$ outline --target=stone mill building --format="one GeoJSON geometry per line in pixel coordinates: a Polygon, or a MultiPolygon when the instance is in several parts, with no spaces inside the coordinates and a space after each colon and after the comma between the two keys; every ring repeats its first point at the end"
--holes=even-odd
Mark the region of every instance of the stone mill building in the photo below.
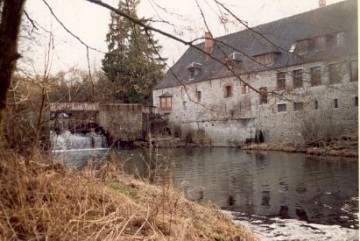
{"type": "Polygon", "coordinates": [[[240,145],[261,135],[265,142],[302,142],[330,135],[357,133],[358,119],[358,97],[357,0],[348,0],[275,21],[214,39],[210,33],[205,33],[204,42],[189,48],[177,62],[169,69],[164,78],[153,88],[153,99],[157,112],[167,117],[170,123],[180,128],[184,134],[189,129],[201,132],[209,138],[214,146],[240,145]]]}

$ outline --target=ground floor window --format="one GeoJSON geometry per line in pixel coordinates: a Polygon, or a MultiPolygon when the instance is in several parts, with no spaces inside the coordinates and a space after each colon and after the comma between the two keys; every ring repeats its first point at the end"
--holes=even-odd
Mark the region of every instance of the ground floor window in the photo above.
{"type": "Polygon", "coordinates": [[[314,103],[314,109],[318,109],[318,100],[315,100],[314,103]]]}
{"type": "Polygon", "coordinates": [[[278,112],[286,112],[287,108],[287,106],[284,102],[284,104],[278,104],[277,106],[278,112]]]}
{"type": "Polygon", "coordinates": [[[303,110],[303,102],[294,102],[294,111],[299,111],[303,110]]]}

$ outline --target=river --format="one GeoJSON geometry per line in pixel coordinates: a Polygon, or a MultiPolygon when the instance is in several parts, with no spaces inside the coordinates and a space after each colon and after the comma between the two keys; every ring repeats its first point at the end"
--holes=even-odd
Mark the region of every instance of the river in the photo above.
{"type": "Polygon", "coordinates": [[[275,152],[247,151],[235,148],[177,148],[154,150],[150,152],[144,149],[118,150],[99,149],[97,150],[56,152],[56,159],[69,160],[77,167],[81,167],[89,159],[105,161],[109,159],[110,154],[119,156],[125,171],[133,174],[140,178],[147,178],[151,181],[161,185],[171,184],[184,191],[186,196],[190,199],[202,203],[210,201],[223,209],[232,211],[233,217],[240,221],[268,224],[269,228],[277,220],[294,220],[306,223],[329,225],[358,231],[358,159],[352,159],[315,157],[302,154],[275,152]]]}

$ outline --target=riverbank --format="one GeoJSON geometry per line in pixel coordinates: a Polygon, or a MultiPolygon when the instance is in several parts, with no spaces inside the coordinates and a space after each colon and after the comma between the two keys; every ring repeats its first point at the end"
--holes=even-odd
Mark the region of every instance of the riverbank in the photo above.
{"type": "Polygon", "coordinates": [[[155,186],[125,174],[114,164],[108,164],[97,170],[90,165],[81,171],[74,171],[57,164],[53,165],[41,155],[28,159],[15,154],[2,151],[0,155],[1,159],[0,166],[0,240],[167,240],[258,240],[255,235],[248,232],[242,228],[235,226],[231,219],[214,206],[197,204],[186,200],[183,194],[175,190],[171,185],[155,186]]]}
{"type": "MultiPolygon", "coordinates": [[[[358,157],[358,139],[357,135],[343,135],[338,137],[325,140],[317,140],[301,144],[301,143],[280,142],[258,143],[251,143],[241,146],[237,145],[223,146],[221,147],[229,147],[240,148],[246,150],[280,151],[282,152],[297,153],[305,153],[311,155],[324,156],[347,157],[354,158],[358,157]]],[[[217,147],[208,142],[194,142],[188,143],[179,138],[167,137],[157,137],[152,140],[150,146],[150,142],[134,142],[134,147],[145,147],[154,146],[158,148],[169,148],[188,147],[192,148],[197,147],[217,147]]]]}
{"type": "Polygon", "coordinates": [[[311,155],[326,156],[353,157],[358,157],[358,139],[356,135],[351,136],[341,136],[337,138],[333,138],[326,140],[319,140],[302,144],[297,144],[282,142],[284,143],[266,143],[256,144],[254,143],[246,145],[241,149],[248,150],[255,150],[274,151],[278,151],[294,153],[305,153],[311,155]]]}

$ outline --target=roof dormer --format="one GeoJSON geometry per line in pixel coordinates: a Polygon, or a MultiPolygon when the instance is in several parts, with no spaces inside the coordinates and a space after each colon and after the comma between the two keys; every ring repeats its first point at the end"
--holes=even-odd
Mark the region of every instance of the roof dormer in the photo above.
{"type": "Polygon", "coordinates": [[[188,71],[189,76],[189,80],[194,80],[200,73],[202,66],[202,64],[194,62],[193,62],[188,66],[186,68],[188,71]]]}
{"type": "Polygon", "coordinates": [[[240,67],[242,63],[242,59],[243,55],[241,53],[237,52],[232,52],[225,60],[225,61],[229,68],[240,67]]]}
{"type": "Polygon", "coordinates": [[[274,52],[276,51],[272,52],[257,55],[253,56],[253,60],[254,60],[256,64],[266,66],[270,66],[274,64],[276,60],[276,58],[282,53],[278,52],[274,52]]]}
{"type": "Polygon", "coordinates": [[[326,50],[332,48],[344,45],[345,40],[345,36],[344,32],[334,32],[336,33],[325,34],[305,39],[297,40],[291,47],[289,51],[290,52],[294,52],[294,50],[299,54],[305,54],[309,52],[316,51],[326,50]]]}

